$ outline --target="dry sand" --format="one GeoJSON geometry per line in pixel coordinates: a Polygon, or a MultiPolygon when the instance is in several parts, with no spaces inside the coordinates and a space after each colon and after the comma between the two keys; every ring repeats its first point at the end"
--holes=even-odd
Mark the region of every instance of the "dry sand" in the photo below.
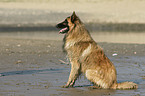
{"type": "MultiPolygon", "coordinates": [[[[22,0],[26,2],[7,2],[9,3],[4,2],[0,2],[0,17],[1,15],[0,22],[1,20],[0,24],[6,23],[11,24],[15,23],[24,24],[29,24],[27,23],[35,24],[39,24],[37,23],[43,24],[41,23],[48,24],[57,23],[64,19],[64,17],[69,15],[73,12],[71,11],[76,11],[84,22],[106,22],[125,23],[123,22],[130,23],[145,23],[145,11],[144,13],[145,5],[145,1],[143,0],[117,0],[119,1],[113,0],[68,0],[70,1],[66,0],[41,0],[45,2],[39,2],[33,1],[35,2],[29,2],[29,0],[24,0],[22,0]],[[44,15],[46,15],[49,17],[44,17],[44,15]],[[12,18],[15,16],[17,18],[12,18]],[[54,18],[55,16],[55,20],[54,18]]],[[[16,0],[19,1],[21,0],[16,0]]]]}

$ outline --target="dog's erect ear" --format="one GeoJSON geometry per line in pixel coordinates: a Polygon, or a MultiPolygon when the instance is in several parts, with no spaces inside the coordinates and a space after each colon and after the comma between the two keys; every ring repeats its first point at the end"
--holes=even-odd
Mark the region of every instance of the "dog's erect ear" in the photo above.
{"type": "Polygon", "coordinates": [[[78,19],[76,18],[78,18],[75,13],[75,11],[74,11],[71,17],[72,24],[73,23],[78,19]]]}

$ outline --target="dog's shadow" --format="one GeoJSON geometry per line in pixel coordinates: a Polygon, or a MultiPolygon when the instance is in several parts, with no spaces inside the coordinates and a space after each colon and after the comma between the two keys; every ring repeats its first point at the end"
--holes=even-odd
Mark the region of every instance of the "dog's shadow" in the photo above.
{"type": "Polygon", "coordinates": [[[5,76],[16,75],[23,75],[32,74],[36,74],[42,72],[57,72],[61,70],[64,70],[62,69],[55,69],[49,68],[51,69],[47,69],[35,70],[27,70],[17,71],[13,71],[0,73],[1,76],[5,76]]]}
{"type": "MultiPolygon", "coordinates": [[[[145,79],[137,79],[135,80],[117,80],[118,83],[129,81],[130,82],[136,82],[134,83],[139,84],[144,81],[145,81],[145,79]]],[[[95,89],[91,86],[93,86],[93,84],[89,84],[87,85],[83,85],[73,86],[77,88],[82,87],[90,87],[90,89],[95,89]]],[[[97,88],[100,89],[102,88],[97,88]]]]}

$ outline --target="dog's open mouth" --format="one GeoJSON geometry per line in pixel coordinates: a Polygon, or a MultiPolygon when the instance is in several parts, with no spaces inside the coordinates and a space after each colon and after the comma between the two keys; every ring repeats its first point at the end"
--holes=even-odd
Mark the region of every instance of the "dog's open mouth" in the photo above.
{"type": "Polygon", "coordinates": [[[59,33],[63,34],[68,32],[69,28],[67,27],[64,28],[59,31],[59,33]]]}

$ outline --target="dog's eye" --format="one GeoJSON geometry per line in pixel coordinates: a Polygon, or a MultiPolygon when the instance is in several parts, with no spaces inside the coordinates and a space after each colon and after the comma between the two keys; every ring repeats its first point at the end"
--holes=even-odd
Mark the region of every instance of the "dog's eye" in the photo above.
{"type": "Polygon", "coordinates": [[[65,22],[67,22],[67,19],[65,19],[65,22]]]}
{"type": "Polygon", "coordinates": [[[66,18],[64,23],[67,24],[68,22],[66,18]]]}

